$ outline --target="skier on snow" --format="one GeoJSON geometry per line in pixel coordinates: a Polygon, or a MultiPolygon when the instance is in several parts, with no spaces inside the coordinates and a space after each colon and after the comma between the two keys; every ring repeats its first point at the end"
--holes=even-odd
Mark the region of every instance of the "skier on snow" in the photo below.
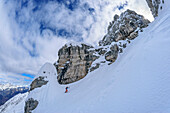
{"type": "Polygon", "coordinates": [[[65,93],[69,92],[68,91],[68,89],[69,87],[64,88],[66,89],[65,93]]]}

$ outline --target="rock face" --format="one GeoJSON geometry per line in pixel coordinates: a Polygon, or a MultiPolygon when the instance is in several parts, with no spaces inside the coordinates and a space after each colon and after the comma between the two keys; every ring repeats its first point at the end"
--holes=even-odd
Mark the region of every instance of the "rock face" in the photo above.
{"type": "MultiPolygon", "coordinates": [[[[41,87],[43,85],[45,85],[49,82],[43,79],[46,77],[40,76],[34,80],[31,84],[30,87],[30,91],[31,91],[36,88],[41,87]]],[[[45,72],[44,71],[44,73],[45,73],[45,72]]]]}
{"type": "Polygon", "coordinates": [[[159,7],[161,10],[162,6],[161,8],[160,5],[161,1],[162,1],[163,4],[164,2],[164,0],[151,0],[146,0],[147,3],[151,11],[153,16],[156,17],[158,16],[159,7]]]}
{"type": "Polygon", "coordinates": [[[57,79],[60,84],[66,84],[74,82],[79,80],[86,76],[88,74],[89,70],[90,72],[96,70],[98,67],[99,69],[100,64],[102,64],[108,61],[110,63],[112,63],[117,59],[119,51],[119,46],[118,48],[117,44],[113,45],[107,49],[107,47],[102,47],[100,46],[96,48],[91,47],[93,46],[84,45],[86,44],[76,45],[67,44],[61,48],[58,53],[59,58],[57,62],[57,63],[54,64],[56,67],[58,75],[57,79]],[[102,57],[106,58],[104,59],[99,62],[93,64],[93,62],[99,58],[101,57],[102,57]]]}
{"type": "Polygon", "coordinates": [[[131,40],[137,37],[138,35],[138,30],[139,30],[148,26],[149,22],[150,23],[148,19],[146,19],[141,15],[138,14],[134,11],[128,9],[119,16],[117,15],[114,16],[114,20],[112,22],[111,21],[109,26],[108,29],[107,33],[104,37],[99,43],[100,46],[110,45],[113,42],[118,42],[119,40],[123,40],[127,39],[131,40]]]}
{"type": "Polygon", "coordinates": [[[24,113],[31,113],[31,111],[35,109],[37,106],[38,105],[38,101],[33,99],[34,98],[29,98],[25,103],[24,113]]]}
{"type": "Polygon", "coordinates": [[[77,45],[73,45],[69,44],[64,46],[59,50],[58,54],[59,58],[57,62],[57,63],[53,64],[56,66],[58,75],[58,82],[61,84],[66,84],[74,82],[81,79],[86,76],[91,65],[93,61],[97,59],[98,58],[95,54],[94,56],[94,50],[89,50],[93,48],[94,47],[85,44],[77,45]]]}

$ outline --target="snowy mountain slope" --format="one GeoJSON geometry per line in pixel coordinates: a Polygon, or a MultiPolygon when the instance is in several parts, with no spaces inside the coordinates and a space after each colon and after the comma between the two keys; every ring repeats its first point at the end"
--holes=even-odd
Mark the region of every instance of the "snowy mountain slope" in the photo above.
{"type": "MultiPolygon", "coordinates": [[[[39,102],[36,108],[31,113],[170,113],[170,86],[169,88],[170,81],[170,44],[169,46],[170,40],[169,34],[170,32],[170,14],[169,16],[170,8],[167,6],[170,5],[170,1],[166,1],[163,10],[159,12],[159,16],[143,31],[126,49],[123,54],[119,55],[119,56],[116,62],[109,66],[105,65],[94,71],[90,73],[83,79],[77,82],[73,83],[69,85],[70,88],[68,93],[64,93],[65,85],[60,85],[57,83],[56,72],[55,67],[51,64],[48,63],[43,66],[36,78],[40,76],[48,77],[44,80],[48,81],[47,85],[44,85],[31,91],[29,95],[26,100],[33,98],[39,102]],[[43,73],[45,70],[47,73],[43,73]]],[[[24,113],[23,109],[21,111],[16,113],[24,113]]],[[[20,102],[24,105],[24,101],[20,102]]],[[[20,106],[16,106],[16,108],[20,108],[20,106]]]]}
{"type": "Polygon", "coordinates": [[[58,88],[61,86],[55,88],[58,95],[54,96],[55,98],[53,102],[56,104],[46,104],[44,109],[39,106],[37,108],[34,112],[37,113],[43,111],[47,113],[51,112],[52,113],[58,112],[59,113],[66,113],[70,112],[73,113],[77,112],[92,113],[101,113],[105,112],[109,113],[118,112],[120,113],[125,112],[149,113],[158,112],[170,112],[170,102],[169,98],[170,92],[170,88],[168,87],[170,82],[170,54],[169,56],[170,44],[169,46],[170,40],[169,35],[170,31],[168,28],[170,27],[169,20],[170,22],[170,17],[168,14],[168,10],[164,11],[166,12],[161,12],[160,16],[146,29],[145,28],[144,33],[139,36],[116,62],[110,66],[105,66],[96,71],[91,73],[84,79],[76,83],[70,84],[70,91],[68,94],[64,94],[58,88]]]}

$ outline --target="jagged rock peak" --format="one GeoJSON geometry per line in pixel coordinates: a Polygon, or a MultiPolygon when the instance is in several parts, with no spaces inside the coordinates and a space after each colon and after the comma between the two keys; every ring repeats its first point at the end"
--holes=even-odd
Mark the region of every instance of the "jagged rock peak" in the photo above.
{"type": "Polygon", "coordinates": [[[99,43],[100,46],[110,45],[112,42],[116,42],[120,40],[124,40],[127,39],[131,40],[137,37],[138,35],[138,31],[142,29],[143,28],[147,27],[150,22],[149,20],[144,18],[144,16],[138,14],[134,11],[128,9],[119,16],[117,14],[114,16],[114,20],[112,21],[108,27],[108,29],[107,33],[104,37],[99,43]]]}
{"type": "Polygon", "coordinates": [[[162,9],[162,6],[160,7],[161,2],[164,3],[164,0],[146,0],[147,3],[151,11],[153,16],[155,17],[159,16],[158,15],[159,8],[162,9]]]}
{"type": "Polygon", "coordinates": [[[79,80],[86,76],[91,65],[93,61],[97,59],[98,58],[95,54],[94,56],[94,50],[89,50],[93,48],[93,46],[85,44],[71,44],[71,43],[63,46],[58,52],[59,59],[58,60],[54,65],[55,65],[57,70],[58,76],[58,82],[61,84],[66,84],[74,82],[79,80]]]}

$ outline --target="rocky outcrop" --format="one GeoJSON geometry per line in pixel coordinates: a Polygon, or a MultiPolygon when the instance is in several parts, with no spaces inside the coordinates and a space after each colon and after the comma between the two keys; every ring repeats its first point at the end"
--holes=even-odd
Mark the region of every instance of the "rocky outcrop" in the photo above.
{"type": "Polygon", "coordinates": [[[57,62],[57,63],[53,64],[56,66],[58,75],[57,79],[60,84],[66,84],[74,82],[79,80],[86,76],[90,67],[91,67],[92,62],[96,60],[99,57],[95,55],[94,56],[95,51],[89,49],[93,49],[93,47],[85,44],[75,45],[69,44],[67,44],[61,48],[58,53],[59,58],[57,62]]]}
{"type": "Polygon", "coordinates": [[[38,101],[33,99],[34,98],[29,98],[25,103],[24,113],[31,113],[31,111],[35,109],[37,106],[38,105],[38,101]]]}
{"type": "MultiPolygon", "coordinates": [[[[45,85],[49,82],[43,79],[46,77],[42,76],[40,76],[34,80],[31,84],[30,87],[30,91],[34,89],[42,86],[43,85],[45,85]]],[[[45,73],[45,72],[44,71],[44,73],[45,73]]]]}
{"type": "Polygon", "coordinates": [[[105,58],[106,60],[111,62],[115,62],[115,61],[117,58],[118,57],[119,49],[116,43],[115,45],[111,46],[110,51],[109,51],[105,54],[105,58]]]}
{"type": "Polygon", "coordinates": [[[97,69],[98,67],[99,69],[100,63],[96,63],[94,67],[93,65],[90,69],[90,73],[91,72],[97,69]]]}
{"type": "Polygon", "coordinates": [[[138,31],[142,29],[143,28],[147,27],[149,23],[150,23],[148,19],[146,19],[141,15],[138,14],[134,11],[128,9],[119,16],[117,15],[114,16],[114,20],[111,22],[110,23],[110,24],[108,28],[107,34],[104,37],[99,43],[100,46],[110,45],[113,42],[118,42],[120,40],[124,40],[128,39],[131,40],[137,37],[138,35],[138,31]]]}
{"type": "Polygon", "coordinates": [[[159,8],[162,9],[162,6],[160,6],[161,2],[164,3],[164,0],[146,0],[147,3],[151,11],[153,16],[155,17],[159,16],[158,15],[159,8]]]}
{"type": "MultiPolygon", "coordinates": [[[[106,61],[111,62],[108,64],[110,64],[116,61],[117,58],[119,53],[123,53],[124,48],[126,48],[127,44],[128,44],[132,41],[129,41],[135,39],[138,35],[138,33],[143,31],[142,29],[146,27],[147,27],[150,22],[149,20],[144,18],[143,16],[138,14],[134,11],[128,9],[119,16],[120,15],[115,15],[113,20],[108,27],[108,29],[107,33],[104,37],[99,43],[99,46],[105,48],[107,48],[104,54],[105,58],[106,61]]],[[[94,66],[95,68],[95,65],[94,66]]],[[[98,68],[98,65],[97,66],[98,68]]]]}

